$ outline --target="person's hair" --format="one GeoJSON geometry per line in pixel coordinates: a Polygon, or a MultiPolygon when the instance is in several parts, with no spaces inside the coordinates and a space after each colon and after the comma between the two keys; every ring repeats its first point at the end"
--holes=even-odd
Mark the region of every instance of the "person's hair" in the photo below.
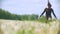
{"type": "Polygon", "coordinates": [[[52,7],[51,6],[51,2],[50,4],[49,0],[48,1],[48,6],[52,7]]]}
{"type": "Polygon", "coordinates": [[[51,6],[50,2],[49,4],[48,2],[48,6],[51,6]]]}

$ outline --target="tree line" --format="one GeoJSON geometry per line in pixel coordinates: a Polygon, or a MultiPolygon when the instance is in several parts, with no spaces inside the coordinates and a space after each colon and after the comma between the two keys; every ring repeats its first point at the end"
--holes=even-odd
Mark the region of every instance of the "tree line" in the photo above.
{"type": "Polygon", "coordinates": [[[1,9],[0,10],[0,19],[5,19],[16,20],[37,20],[38,19],[38,15],[33,14],[31,15],[22,15],[12,14],[9,12],[5,10],[1,9]]]}

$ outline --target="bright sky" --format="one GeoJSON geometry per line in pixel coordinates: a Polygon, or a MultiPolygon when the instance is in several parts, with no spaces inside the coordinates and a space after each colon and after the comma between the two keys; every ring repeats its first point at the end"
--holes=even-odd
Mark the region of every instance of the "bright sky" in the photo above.
{"type": "MultiPolygon", "coordinates": [[[[43,13],[44,8],[48,7],[47,6],[47,0],[2,0],[2,4],[1,2],[2,6],[0,8],[1,8],[10,12],[10,13],[17,14],[36,14],[41,15],[42,11],[43,13]]],[[[57,0],[50,0],[51,5],[52,3],[52,8],[53,8],[55,13],[58,18],[59,20],[60,18],[60,14],[59,16],[60,12],[60,5],[57,0]]]]}

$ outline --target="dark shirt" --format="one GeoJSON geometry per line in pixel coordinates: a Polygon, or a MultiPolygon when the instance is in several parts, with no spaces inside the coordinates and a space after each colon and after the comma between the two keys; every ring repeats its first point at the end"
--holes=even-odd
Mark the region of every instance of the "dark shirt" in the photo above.
{"type": "Polygon", "coordinates": [[[55,17],[57,16],[55,15],[54,12],[52,8],[49,9],[47,8],[46,7],[40,17],[46,12],[46,17],[52,17],[51,14],[52,12],[55,17]]]}

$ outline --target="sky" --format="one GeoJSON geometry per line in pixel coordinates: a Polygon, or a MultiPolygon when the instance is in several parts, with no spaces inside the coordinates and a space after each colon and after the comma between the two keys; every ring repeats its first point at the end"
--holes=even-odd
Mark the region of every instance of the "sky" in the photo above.
{"type": "MultiPolygon", "coordinates": [[[[41,14],[47,6],[47,0],[1,0],[3,1],[0,0],[0,8],[1,8],[8,11],[13,14],[21,14],[19,15],[26,14],[34,14],[41,15],[41,14]]],[[[55,13],[58,19],[60,19],[60,14],[59,16],[60,10],[60,2],[59,4],[60,1],[56,0],[50,0],[51,5],[52,3],[52,8],[54,9],[54,13],[55,13]]],[[[52,14],[52,16],[53,16],[53,15],[52,14]]]]}

